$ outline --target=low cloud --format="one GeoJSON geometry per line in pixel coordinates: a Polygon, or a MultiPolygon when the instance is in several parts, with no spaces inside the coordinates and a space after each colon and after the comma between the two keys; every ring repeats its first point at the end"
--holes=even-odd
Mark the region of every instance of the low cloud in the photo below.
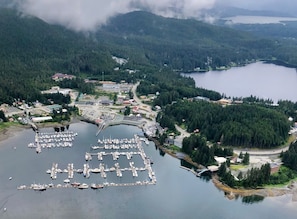
{"type": "Polygon", "coordinates": [[[290,0],[285,0],[281,1],[277,0],[265,0],[261,1],[257,0],[184,0],[9,0],[1,0],[8,2],[14,2],[19,11],[24,14],[36,16],[49,23],[63,25],[71,29],[78,31],[90,31],[94,30],[107,22],[108,19],[120,13],[125,13],[137,10],[146,10],[162,16],[168,17],[187,18],[192,17],[213,20],[213,18],[201,13],[204,9],[210,9],[216,6],[221,5],[257,10],[265,10],[288,11],[293,8],[297,8],[297,3],[295,3],[290,0]]]}
{"type": "Polygon", "coordinates": [[[36,16],[49,23],[56,24],[60,24],[76,31],[90,31],[94,30],[107,22],[108,19],[120,13],[125,13],[137,10],[147,10],[160,15],[170,17],[180,17],[184,18],[189,17],[198,17],[200,10],[212,8],[216,0],[138,0],[14,0],[17,9],[26,15],[31,15],[36,16]]]}

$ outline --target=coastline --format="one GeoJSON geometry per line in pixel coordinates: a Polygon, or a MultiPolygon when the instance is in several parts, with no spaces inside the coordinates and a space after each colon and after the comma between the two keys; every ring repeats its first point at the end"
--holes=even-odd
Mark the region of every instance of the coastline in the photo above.
{"type": "MultiPolygon", "coordinates": [[[[226,197],[231,200],[232,199],[236,198],[236,196],[244,197],[251,196],[255,195],[265,197],[276,197],[286,195],[290,195],[297,196],[297,182],[295,181],[292,182],[285,186],[278,188],[279,187],[265,188],[254,189],[240,188],[232,188],[227,185],[226,185],[221,182],[216,174],[212,174],[212,182],[216,188],[220,189],[219,190],[224,192],[226,197]]],[[[149,138],[149,140],[153,141],[157,147],[165,153],[177,159],[180,159],[174,152],[164,147],[154,138],[149,138]]],[[[186,161],[192,165],[198,168],[201,168],[201,165],[200,165],[195,162],[187,155],[182,158],[182,159],[186,161]]]]}
{"type": "MultiPolygon", "coordinates": [[[[297,197],[297,182],[295,181],[286,186],[279,188],[266,188],[252,189],[236,188],[232,188],[222,183],[218,178],[216,174],[212,174],[212,181],[215,187],[224,192],[225,192],[225,196],[229,199],[233,199],[237,196],[245,197],[255,195],[266,197],[275,197],[289,194],[297,197]]],[[[0,129],[0,142],[1,142],[9,138],[14,137],[17,133],[27,129],[32,128],[28,125],[24,125],[16,124],[5,128],[0,129]]],[[[158,148],[165,153],[177,159],[182,159],[186,161],[197,168],[201,168],[202,166],[193,161],[188,155],[183,156],[182,158],[178,157],[176,153],[171,150],[166,148],[161,145],[157,139],[147,136],[146,137],[150,140],[154,142],[157,148],[158,148]]],[[[75,119],[70,122],[66,124],[56,123],[43,123],[38,125],[39,128],[54,127],[59,126],[63,126],[79,122],[81,121],[77,119],[75,119]]]]}
{"type": "Polygon", "coordinates": [[[236,188],[232,188],[224,184],[220,181],[219,180],[217,175],[213,175],[212,177],[212,181],[215,186],[215,187],[224,192],[225,192],[226,197],[228,197],[228,199],[233,199],[237,196],[246,197],[255,195],[265,197],[276,197],[286,195],[293,195],[293,196],[297,194],[297,191],[296,182],[292,183],[288,186],[286,186],[279,188],[268,188],[250,189],[236,188]]]}
{"type": "MultiPolygon", "coordinates": [[[[1,128],[0,131],[0,142],[1,142],[9,138],[13,137],[18,134],[17,133],[22,131],[26,129],[31,129],[31,126],[29,125],[22,125],[18,123],[16,123],[4,128],[1,128]]],[[[40,123],[36,126],[39,128],[43,128],[58,127],[64,126],[79,122],[81,120],[77,119],[74,119],[70,121],[72,122],[62,123],[40,123]]]]}
{"type": "Polygon", "coordinates": [[[28,129],[31,127],[27,125],[14,124],[16,125],[12,125],[8,127],[6,127],[2,129],[0,129],[0,142],[1,142],[9,138],[13,137],[19,132],[23,131],[24,129],[28,129]]]}

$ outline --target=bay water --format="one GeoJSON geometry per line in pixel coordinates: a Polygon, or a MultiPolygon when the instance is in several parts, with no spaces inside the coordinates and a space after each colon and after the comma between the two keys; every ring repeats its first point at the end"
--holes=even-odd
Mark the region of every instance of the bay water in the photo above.
{"type": "MultiPolygon", "coordinates": [[[[109,187],[98,190],[87,189],[83,190],[71,188],[48,189],[42,192],[30,190],[17,190],[17,186],[24,184],[29,185],[33,183],[58,183],[63,184],[63,180],[67,177],[66,173],[58,175],[57,180],[52,180],[46,170],[51,168],[53,162],[58,163],[60,168],[66,168],[67,163],[74,163],[75,168],[82,167],[85,162],[85,152],[90,150],[90,145],[96,145],[98,139],[109,138],[133,138],[133,134],[141,134],[141,130],[137,127],[122,125],[109,127],[96,136],[97,126],[82,122],[70,124],[69,130],[78,133],[71,148],[61,148],[43,149],[42,153],[36,155],[35,150],[27,147],[28,143],[34,142],[35,133],[29,129],[25,129],[12,138],[0,142],[0,218],[28,218],[32,219],[49,218],[130,218],[155,218],[204,218],[224,218],[229,219],[236,218],[247,219],[251,218],[272,219],[284,218],[289,219],[297,217],[297,203],[292,201],[292,195],[285,195],[278,197],[271,197],[263,199],[252,198],[245,202],[241,197],[229,200],[224,193],[214,186],[211,180],[197,177],[189,171],[181,168],[181,161],[159,151],[151,141],[148,146],[143,143],[144,151],[153,161],[152,167],[157,178],[156,185],[117,187],[109,187]]],[[[74,180],[89,183],[102,181],[100,174],[92,174],[88,180],[79,174],[75,174],[74,180]]],[[[115,179],[107,177],[107,181],[112,180],[118,183],[132,176],[123,176],[123,179],[115,179]]],[[[53,132],[52,127],[40,130],[44,132],[53,132]]]]}

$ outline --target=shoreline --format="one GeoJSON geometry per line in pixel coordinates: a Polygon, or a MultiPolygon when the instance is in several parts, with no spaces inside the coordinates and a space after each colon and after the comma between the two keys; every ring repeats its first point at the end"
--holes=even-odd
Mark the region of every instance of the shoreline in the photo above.
{"type": "Polygon", "coordinates": [[[7,140],[9,138],[14,137],[17,133],[22,131],[26,129],[30,129],[31,127],[27,125],[14,124],[8,127],[6,127],[2,129],[0,129],[0,142],[7,140]]]}
{"type": "MultiPolygon", "coordinates": [[[[251,196],[255,195],[265,197],[263,198],[270,197],[277,197],[285,195],[290,195],[297,196],[297,182],[295,181],[292,182],[287,185],[280,188],[276,187],[268,188],[250,189],[240,188],[232,188],[227,185],[226,185],[221,182],[216,174],[212,174],[212,176],[211,180],[214,186],[219,189],[219,190],[224,192],[226,197],[231,200],[235,198],[236,198],[236,196],[244,197],[251,196]]],[[[153,138],[148,139],[153,141],[157,147],[165,153],[177,159],[180,159],[177,155],[170,150],[163,147],[157,140],[153,138]]],[[[200,165],[195,162],[187,155],[186,156],[182,158],[182,159],[186,161],[192,165],[198,168],[201,168],[201,165],[200,165]]]]}
{"type": "MultiPolygon", "coordinates": [[[[0,131],[0,143],[3,141],[7,140],[9,138],[13,137],[18,133],[26,129],[31,129],[33,128],[29,125],[24,125],[17,123],[4,128],[1,128],[0,131]]],[[[54,127],[52,128],[59,127],[60,127],[80,122],[80,120],[75,118],[76,119],[71,120],[71,122],[59,123],[38,123],[37,126],[39,128],[49,128],[54,127]]]]}
{"type": "MultiPolygon", "coordinates": [[[[237,196],[245,197],[248,196],[257,195],[265,197],[276,197],[284,195],[297,195],[297,182],[294,181],[285,186],[281,188],[276,188],[278,187],[272,188],[247,189],[239,188],[232,188],[222,183],[214,173],[212,176],[212,181],[213,185],[221,191],[225,192],[225,196],[229,199],[233,199],[237,196]]],[[[15,124],[5,128],[0,129],[0,143],[10,138],[14,137],[18,133],[26,129],[30,129],[32,126],[26,125],[15,124]]],[[[157,148],[158,148],[165,153],[177,159],[182,159],[186,161],[197,168],[201,168],[202,166],[193,161],[187,154],[182,158],[180,158],[172,151],[162,146],[157,139],[147,136],[146,137],[150,140],[154,142],[157,148]]],[[[46,128],[59,126],[66,125],[59,123],[44,123],[38,126],[40,128],[46,128]]],[[[66,124],[68,125],[79,122],[82,120],[74,119],[74,120],[66,124]]],[[[87,121],[82,121],[85,122],[87,121]]]]}

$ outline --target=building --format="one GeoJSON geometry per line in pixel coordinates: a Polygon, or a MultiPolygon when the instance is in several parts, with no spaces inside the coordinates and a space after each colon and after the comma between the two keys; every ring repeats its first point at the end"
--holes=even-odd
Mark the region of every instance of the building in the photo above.
{"type": "Polygon", "coordinates": [[[271,172],[270,170],[270,172],[271,174],[276,173],[278,172],[280,168],[280,164],[274,163],[270,163],[271,172]]]}
{"type": "Polygon", "coordinates": [[[206,97],[200,96],[196,96],[198,97],[194,97],[193,100],[198,101],[208,101],[206,102],[210,101],[210,99],[206,97]]]}
{"type": "Polygon", "coordinates": [[[64,95],[64,96],[69,95],[71,95],[69,94],[73,91],[71,89],[67,89],[61,88],[59,86],[55,86],[50,89],[45,91],[40,92],[43,94],[49,94],[60,93],[64,95]]]}
{"type": "Polygon", "coordinates": [[[56,73],[52,76],[52,80],[57,81],[61,81],[65,79],[69,79],[71,80],[76,78],[76,76],[72,75],[65,74],[61,73],[56,73]]]}
{"type": "Polygon", "coordinates": [[[48,121],[54,119],[50,116],[46,116],[44,117],[34,117],[32,118],[32,122],[36,123],[41,122],[48,121]]]}
{"type": "Polygon", "coordinates": [[[232,100],[223,98],[217,101],[217,102],[222,105],[230,105],[232,102],[232,100]]]}

